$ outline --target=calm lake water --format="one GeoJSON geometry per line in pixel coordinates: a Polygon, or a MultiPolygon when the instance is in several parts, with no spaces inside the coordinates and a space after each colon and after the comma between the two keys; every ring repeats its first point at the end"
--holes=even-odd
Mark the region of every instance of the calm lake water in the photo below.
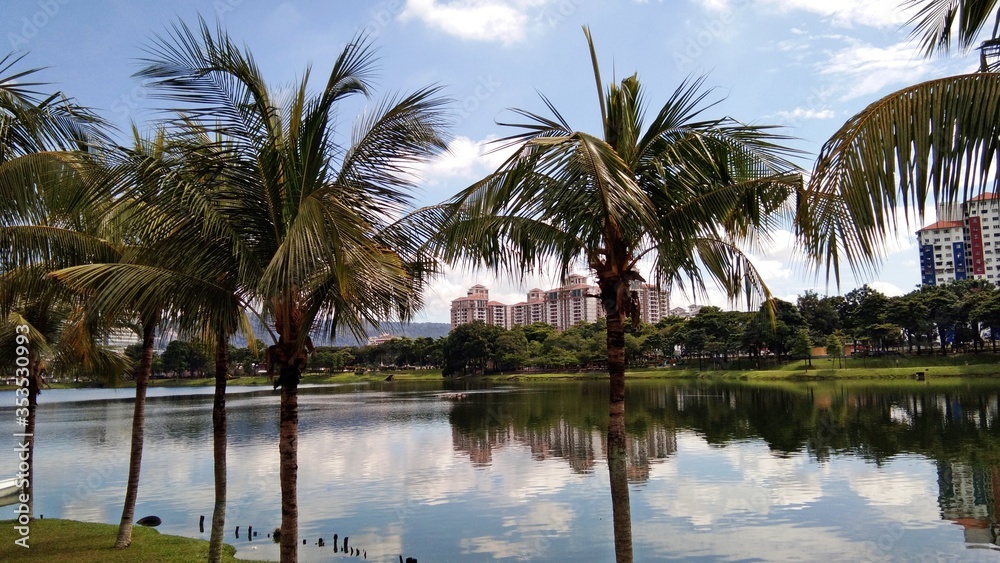
{"type": "MultiPolygon", "coordinates": [[[[628,385],[626,424],[633,541],[636,560],[911,560],[997,561],[1000,504],[1000,380],[904,383],[838,383],[761,385],[637,382],[628,385]]],[[[350,546],[365,550],[369,561],[398,561],[398,554],[422,561],[614,561],[612,510],[606,459],[607,386],[599,382],[555,382],[531,384],[514,383],[454,389],[441,384],[377,384],[301,388],[300,404],[299,483],[301,561],[336,561],[350,557],[331,548],[333,535],[350,536],[350,546]]],[[[42,393],[36,437],[36,514],[117,524],[125,489],[133,390],[53,390],[42,393]]],[[[159,515],[161,532],[208,539],[197,527],[200,514],[210,521],[212,508],[211,390],[151,389],[147,410],[147,436],[136,516],[159,515]]],[[[232,388],[229,398],[229,497],[226,538],[244,559],[278,559],[277,546],[266,537],[280,522],[277,439],[278,396],[260,388],[232,388]],[[259,535],[246,537],[248,525],[259,535]]],[[[3,407],[0,416],[13,431],[14,410],[3,407]]],[[[0,405],[13,405],[12,393],[0,393],[0,405]]]]}

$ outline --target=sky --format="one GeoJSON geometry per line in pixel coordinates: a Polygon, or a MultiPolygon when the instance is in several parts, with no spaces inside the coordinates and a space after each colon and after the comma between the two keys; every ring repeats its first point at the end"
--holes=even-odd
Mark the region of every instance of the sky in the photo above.
{"type": "MultiPolygon", "coordinates": [[[[973,71],[978,65],[977,53],[955,53],[923,59],[905,24],[909,17],[897,0],[619,0],[413,0],[357,1],[173,0],[169,2],[122,0],[0,0],[3,52],[26,54],[17,69],[46,67],[39,77],[128,132],[132,123],[145,130],[159,115],[148,90],[134,77],[146,46],[178,20],[194,25],[200,13],[212,26],[217,22],[253,53],[269,83],[278,88],[297,82],[310,66],[317,88],[345,43],[363,33],[380,49],[376,99],[438,84],[452,101],[449,151],[425,166],[415,205],[437,204],[497,168],[499,155],[489,153],[488,142],[510,132],[497,123],[512,119],[511,107],[545,114],[544,93],[576,130],[598,132],[599,106],[583,26],[591,27],[605,83],[638,73],[651,107],[658,107],[685,78],[705,76],[715,104],[705,117],[730,116],[743,122],[783,126],[780,132],[796,138],[787,144],[805,152],[798,164],[810,170],[821,146],[852,116],[887,93],[930,79],[973,71]]],[[[935,220],[932,209],[920,224],[914,219],[902,228],[875,276],[858,278],[847,272],[839,286],[809,271],[794,252],[792,233],[778,231],[770,247],[750,255],[774,295],[792,302],[808,289],[823,295],[844,294],[866,283],[890,296],[907,293],[920,283],[916,229],[935,220]]],[[[450,268],[428,288],[418,321],[449,322],[449,304],[477,282],[489,286],[492,299],[515,304],[533,287],[549,288],[559,285],[557,272],[545,272],[523,279],[498,278],[488,271],[450,268]]],[[[670,306],[697,304],[733,308],[711,287],[707,298],[673,293],[670,306]]],[[[354,116],[365,108],[359,105],[342,112],[340,130],[348,138],[354,116]]]]}

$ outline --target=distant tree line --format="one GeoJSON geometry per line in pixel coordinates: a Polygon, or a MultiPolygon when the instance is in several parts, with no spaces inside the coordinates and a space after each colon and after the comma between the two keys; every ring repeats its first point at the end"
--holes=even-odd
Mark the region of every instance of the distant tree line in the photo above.
{"type": "MultiPolygon", "coordinates": [[[[626,361],[632,367],[679,364],[698,369],[730,367],[760,367],[793,359],[810,359],[816,347],[829,357],[842,356],[849,345],[855,355],[914,354],[996,351],[996,340],[1000,333],[1000,290],[984,280],[966,280],[942,286],[925,286],[901,296],[889,297],[866,285],[841,296],[822,297],[808,290],[793,303],[772,299],[773,318],[766,313],[766,305],[756,312],[727,311],[708,305],[689,318],[667,317],[656,323],[626,327],[626,361]]],[[[543,322],[510,329],[478,322],[459,325],[445,337],[396,338],[377,345],[333,347],[317,347],[310,361],[310,370],[321,371],[440,368],[446,377],[530,370],[563,370],[602,369],[606,366],[606,323],[602,318],[594,323],[583,323],[562,332],[543,322]]],[[[174,340],[154,360],[154,372],[172,377],[204,377],[212,362],[207,344],[174,340]]],[[[252,375],[263,359],[263,349],[230,347],[230,372],[234,375],[252,375]]],[[[137,360],[139,345],[128,348],[127,354],[137,360]]]]}

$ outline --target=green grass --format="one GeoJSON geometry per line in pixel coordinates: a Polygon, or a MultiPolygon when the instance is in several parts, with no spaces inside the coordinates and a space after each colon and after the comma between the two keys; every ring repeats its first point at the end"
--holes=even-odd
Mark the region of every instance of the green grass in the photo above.
{"type": "MultiPolygon", "coordinates": [[[[34,520],[30,525],[29,548],[25,549],[13,543],[20,536],[14,529],[15,524],[13,520],[0,521],[0,560],[5,562],[58,563],[66,562],[99,563],[187,563],[207,560],[209,541],[162,534],[151,528],[134,526],[131,546],[123,550],[113,548],[117,534],[117,525],[90,523],[58,519],[34,520]]],[[[234,557],[235,548],[229,545],[223,545],[223,562],[234,562],[246,561],[234,557]]]]}
{"type": "MultiPolygon", "coordinates": [[[[403,381],[438,381],[442,380],[441,369],[435,370],[418,370],[375,372],[367,372],[361,375],[341,372],[329,373],[304,373],[301,384],[355,383],[360,382],[382,381],[390,374],[394,375],[394,380],[403,381]]],[[[197,387],[214,386],[215,382],[214,377],[209,378],[155,379],[150,380],[150,386],[161,387],[197,387]]],[[[272,387],[274,381],[265,376],[249,376],[228,379],[228,385],[272,387]]],[[[79,383],[67,382],[51,383],[47,388],[58,389],[89,388],[98,387],[97,383],[83,382],[79,383]]],[[[134,382],[121,382],[118,387],[123,388],[134,387],[134,382]]],[[[16,386],[0,386],[0,390],[13,390],[16,386]]]]}
{"type": "MultiPolygon", "coordinates": [[[[793,361],[779,366],[769,365],[764,369],[713,369],[707,361],[700,371],[695,363],[690,363],[680,368],[640,368],[627,370],[627,379],[708,379],[754,381],[806,381],[834,379],[838,380],[913,379],[916,372],[924,372],[927,378],[962,377],[966,378],[989,377],[1000,377],[1000,355],[937,357],[927,356],[891,358],[850,358],[835,362],[822,358],[813,359],[811,368],[806,361],[793,361]]],[[[537,380],[600,379],[608,377],[605,371],[523,373],[488,376],[493,379],[526,381],[537,380]]]]}
{"type": "MultiPolygon", "coordinates": [[[[700,379],[781,381],[901,379],[911,379],[917,371],[924,371],[927,378],[958,377],[1000,377],[1000,355],[985,354],[934,356],[929,355],[874,358],[846,358],[833,362],[826,358],[814,358],[810,368],[804,360],[790,362],[777,366],[769,364],[762,369],[713,369],[708,361],[700,371],[696,362],[689,362],[681,368],[644,368],[632,369],[627,372],[628,379],[700,379]]],[[[302,384],[333,384],[383,381],[391,373],[398,382],[417,381],[442,381],[441,370],[407,370],[403,371],[367,372],[361,375],[341,372],[304,374],[302,384]]],[[[502,381],[565,380],[607,379],[606,371],[583,371],[491,374],[484,379],[502,381]]],[[[214,385],[214,378],[193,379],[156,379],[150,382],[152,386],[171,387],[202,387],[214,385]]],[[[272,387],[273,381],[265,376],[231,378],[228,385],[272,387]]],[[[50,386],[54,388],[95,387],[93,384],[60,383],[50,386]]],[[[120,387],[133,387],[134,383],[124,382],[120,387]]],[[[14,386],[0,386],[0,390],[11,390],[14,386]]],[[[749,366],[749,361],[743,358],[742,363],[749,366]]]]}

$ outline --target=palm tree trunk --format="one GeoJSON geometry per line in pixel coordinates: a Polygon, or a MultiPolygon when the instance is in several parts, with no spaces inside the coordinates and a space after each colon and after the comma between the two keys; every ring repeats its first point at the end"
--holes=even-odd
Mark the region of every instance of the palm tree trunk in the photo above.
{"type": "Polygon", "coordinates": [[[625,402],[625,335],[622,315],[618,313],[607,314],[607,348],[608,368],[610,380],[610,412],[612,416],[616,414],[624,414],[625,402]]]}
{"type": "Polygon", "coordinates": [[[624,316],[619,306],[617,288],[621,281],[613,284],[599,281],[605,306],[607,326],[607,353],[610,384],[609,407],[608,456],[610,486],[612,495],[613,523],[615,541],[616,561],[620,563],[632,563],[632,545],[629,496],[626,467],[624,422],[625,404],[625,345],[624,316]]]}
{"type": "Polygon", "coordinates": [[[633,559],[629,490],[627,476],[626,435],[625,435],[624,414],[612,414],[609,419],[608,436],[608,449],[607,453],[612,501],[615,550],[617,563],[631,563],[633,559]]]}
{"type": "Polygon", "coordinates": [[[25,474],[24,485],[21,494],[27,496],[27,514],[29,519],[33,519],[34,495],[32,483],[35,479],[33,464],[34,460],[34,448],[37,405],[37,399],[39,394],[42,375],[40,363],[36,357],[32,359],[28,380],[28,401],[26,423],[24,430],[25,436],[27,470],[25,474]]]}
{"type": "Polygon", "coordinates": [[[147,321],[143,326],[142,355],[138,372],[136,376],[136,395],[134,405],[128,480],[125,500],[117,537],[115,544],[115,548],[125,548],[130,545],[134,515],[134,511],[138,488],[144,436],[144,412],[146,393],[152,365],[155,325],[154,321],[147,321]]]}
{"type": "Polygon", "coordinates": [[[227,418],[225,400],[228,360],[228,339],[224,331],[219,331],[216,346],[215,377],[216,375],[213,411],[213,441],[215,496],[215,503],[212,519],[209,552],[209,563],[217,563],[221,561],[225,518],[227,489],[227,418]]]}
{"type": "Polygon", "coordinates": [[[300,375],[295,367],[283,366],[282,371],[294,371],[294,374],[282,374],[283,382],[280,403],[279,455],[280,461],[279,472],[282,508],[280,548],[280,563],[296,563],[298,538],[297,534],[298,520],[297,497],[297,429],[298,423],[297,400],[297,382],[300,375]]]}

